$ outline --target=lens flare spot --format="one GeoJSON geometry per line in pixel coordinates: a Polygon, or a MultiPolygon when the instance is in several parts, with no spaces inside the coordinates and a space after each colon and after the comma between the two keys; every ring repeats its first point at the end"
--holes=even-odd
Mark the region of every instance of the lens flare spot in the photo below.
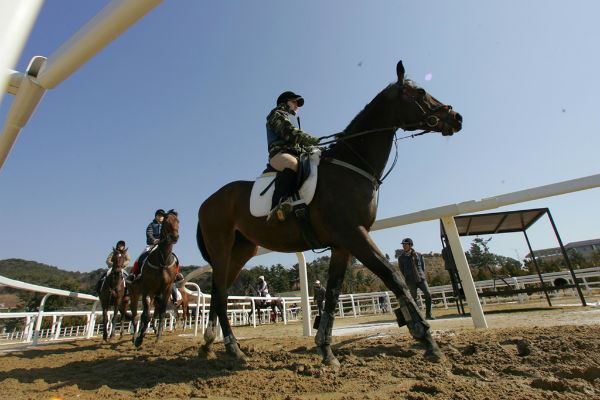
{"type": "Polygon", "coordinates": [[[433,76],[431,73],[427,73],[425,76],[425,80],[427,81],[431,81],[433,76]]]}

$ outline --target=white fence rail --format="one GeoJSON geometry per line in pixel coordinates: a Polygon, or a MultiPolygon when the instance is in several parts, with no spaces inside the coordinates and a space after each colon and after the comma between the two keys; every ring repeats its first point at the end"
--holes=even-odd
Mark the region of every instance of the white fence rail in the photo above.
{"type": "MultiPolygon", "coordinates": [[[[96,323],[102,319],[102,312],[94,308],[90,311],[15,312],[7,313],[0,313],[0,319],[23,319],[23,328],[0,333],[0,342],[9,343],[19,342],[35,344],[38,340],[49,341],[74,338],[89,338],[102,335],[102,324],[96,323]],[[85,324],[76,326],[63,326],[64,317],[81,317],[86,319],[85,324]],[[41,329],[42,318],[52,321],[49,327],[41,329]]],[[[338,317],[357,317],[368,315],[390,313],[398,306],[397,301],[391,292],[383,292],[344,294],[340,296],[337,311],[338,317]]],[[[179,318],[175,319],[175,313],[170,312],[164,323],[166,329],[183,333],[189,330],[191,335],[197,336],[199,326],[203,333],[208,320],[208,313],[210,309],[210,295],[204,294],[196,284],[188,282],[186,288],[190,298],[190,310],[191,316],[184,325],[182,321],[182,310],[177,311],[179,318]]],[[[254,326],[271,323],[271,307],[257,310],[256,303],[264,300],[264,298],[248,296],[229,296],[228,313],[232,325],[237,326],[249,325],[254,326]]],[[[536,274],[499,280],[476,281],[475,285],[479,293],[487,290],[506,288],[507,284],[513,289],[523,289],[534,286],[539,287],[541,282],[536,274]]],[[[301,297],[275,297],[282,301],[283,313],[277,313],[276,318],[284,323],[300,320],[302,316],[301,297]]],[[[430,287],[434,307],[449,309],[456,301],[451,285],[430,287]]],[[[577,277],[589,295],[595,289],[600,289],[600,267],[577,270],[577,277]]],[[[526,302],[531,296],[507,292],[495,297],[482,297],[481,302],[485,304],[492,302],[499,303],[513,301],[526,302]]],[[[543,278],[552,293],[558,291],[553,285],[554,280],[563,279],[568,285],[573,283],[569,270],[543,274],[543,278]]],[[[130,321],[123,321],[125,333],[133,333],[134,327],[130,321]]],[[[575,289],[564,289],[564,295],[576,296],[575,289]]],[[[311,298],[311,315],[317,314],[316,306],[311,298]]],[[[67,292],[72,297],[82,297],[69,292],[54,289],[54,293],[67,292]]],[[[117,329],[121,326],[110,327],[110,311],[108,329],[117,329]]],[[[95,300],[94,296],[84,295],[86,299],[95,300]]],[[[544,295],[538,292],[538,300],[544,295]]]]}

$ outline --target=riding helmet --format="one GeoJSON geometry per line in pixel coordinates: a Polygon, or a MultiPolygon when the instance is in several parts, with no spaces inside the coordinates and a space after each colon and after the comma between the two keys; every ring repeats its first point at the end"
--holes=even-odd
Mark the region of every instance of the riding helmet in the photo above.
{"type": "Polygon", "coordinates": [[[156,209],[155,216],[164,216],[162,217],[166,216],[166,212],[162,209],[158,209],[157,211],[156,209]]]}
{"type": "Polygon", "coordinates": [[[120,245],[121,246],[125,247],[126,245],[125,241],[123,240],[119,240],[116,245],[117,249],[120,245]]]}
{"type": "Polygon", "coordinates": [[[277,99],[277,105],[284,103],[285,103],[289,100],[296,100],[298,104],[298,107],[302,107],[304,103],[304,101],[303,97],[291,91],[284,91],[277,99]]]}
{"type": "Polygon", "coordinates": [[[404,239],[403,239],[401,243],[404,244],[408,244],[412,246],[413,246],[413,242],[411,238],[406,238],[404,239]]]}

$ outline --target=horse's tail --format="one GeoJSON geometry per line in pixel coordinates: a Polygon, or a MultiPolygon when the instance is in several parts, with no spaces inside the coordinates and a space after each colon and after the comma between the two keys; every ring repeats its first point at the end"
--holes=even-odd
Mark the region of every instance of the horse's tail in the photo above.
{"type": "Polygon", "coordinates": [[[201,228],[200,219],[198,222],[196,235],[197,243],[199,249],[204,259],[210,264],[212,264],[212,262],[208,253],[203,237],[201,228]]]}

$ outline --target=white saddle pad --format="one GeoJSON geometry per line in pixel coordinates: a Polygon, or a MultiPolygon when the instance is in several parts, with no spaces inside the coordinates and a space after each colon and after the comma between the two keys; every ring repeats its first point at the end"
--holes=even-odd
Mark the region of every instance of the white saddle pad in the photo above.
{"type": "MultiPolygon", "coordinates": [[[[272,183],[276,176],[276,172],[268,172],[258,177],[253,186],[250,199],[250,212],[255,217],[262,217],[267,216],[271,209],[272,199],[275,187],[274,182],[269,188],[261,197],[261,193],[272,183]]],[[[312,201],[315,191],[317,182],[318,168],[321,153],[318,149],[313,151],[310,157],[311,171],[309,177],[302,185],[299,191],[301,200],[293,204],[305,203],[308,205],[312,201]]]]}

